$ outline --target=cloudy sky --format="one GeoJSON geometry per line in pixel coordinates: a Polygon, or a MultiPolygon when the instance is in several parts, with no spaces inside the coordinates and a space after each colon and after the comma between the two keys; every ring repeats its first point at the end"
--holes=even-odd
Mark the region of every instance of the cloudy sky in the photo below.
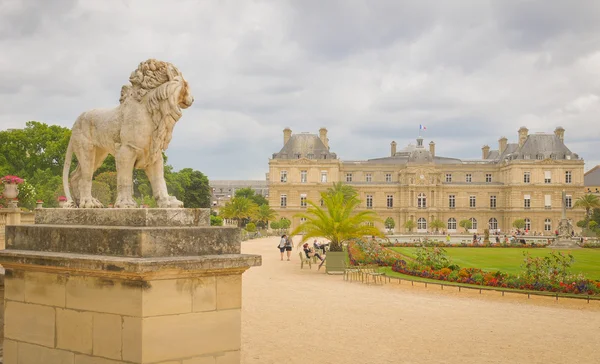
{"type": "Polygon", "coordinates": [[[496,148],[500,135],[516,141],[518,128],[524,124],[533,132],[552,132],[557,125],[564,126],[567,146],[586,160],[586,170],[600,163],[600,2],[595,0],[550,1],[460,0],[447,1],[353,0],[242,1],[42,0],[0,0],[0,129],[23,127],[29,119],[70,127],[81,112],[91,108],[117,106],[121,87],[140,61],[153,57],[175,63],[190,83],[196,101],[178,123],[168,152],[169,162],[177,169],[189,167],[203,171],[211,179],[264,179],[269,156],[282,147],[282,129],[317,133],[320,126],[328,127],[331,150],[343,159],[353,160],[387,156],[392,139],[402,147],[415,139],[420,124],[426,125],[425,141],[435,140],[437,155],[478,158],[484,143],[496,148]]]}

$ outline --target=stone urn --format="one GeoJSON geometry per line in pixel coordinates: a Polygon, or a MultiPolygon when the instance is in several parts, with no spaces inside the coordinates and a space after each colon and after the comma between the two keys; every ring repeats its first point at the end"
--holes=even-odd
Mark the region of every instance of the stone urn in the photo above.
{"type": "Polygon", "coordinates": [[[15,199],[18,195],[19,191],[18,189],[18,185],[14,183],[5,183],[4,186],[3,196],[8,199],[15,199]]]}
{"type": "Polygon", "coordinates": [[[36,202],[36,209],[42,208],[43,206],[43,201],[39,200],[37,201],[36,202]]]}
{"type": "Polygon", "coordinates": [[[63,201],[59,200],[58,203],[59,207],[62,208],[65,206],[66,202],[67,201],[63,201]]]}

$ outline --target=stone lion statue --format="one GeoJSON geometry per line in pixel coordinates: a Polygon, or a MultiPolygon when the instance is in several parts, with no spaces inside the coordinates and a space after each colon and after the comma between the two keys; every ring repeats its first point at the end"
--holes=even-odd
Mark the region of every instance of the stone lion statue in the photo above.
{"type": "Polygon", "coordinates": [[[138,68],[132,72],[129,78],[131,85],[124,85],[121,90],[120,105],[111,109],[95,109],[82,113],[75,122],[67,150],[63,172],[63,185],[68,207],[95,208],[103,205],[91,195],[93,173],[100,167],[107,156],[111,154],[115,157],[117,177],[117,194],[115,206],[121,208],[138,207],[133,198],[133,168],[144,169],[151,184],[152,190],[159,207],[182,207],[183,203],[172,196],[168,195],[164,174],[164,169],[162,152],[167,149],[171,139],[174,126],[182,114],[182,110],[191,106],[194,100],[187,83],[178,69],[171,63],[150,59],[139,64],[138,68]],[[73,153],[77,157],[78,165],[71,175],[71,190],[69,186],[69,172],[73,153]]]}

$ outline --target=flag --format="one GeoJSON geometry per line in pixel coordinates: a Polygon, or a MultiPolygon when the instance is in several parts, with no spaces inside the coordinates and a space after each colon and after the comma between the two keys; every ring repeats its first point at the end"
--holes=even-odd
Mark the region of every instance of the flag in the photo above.
{"type": "Polygon", "coordinates": [[[424,125],[420,124],[420,128],[418,129],[422,130],[426,130],[426,127],[424,125]]]}

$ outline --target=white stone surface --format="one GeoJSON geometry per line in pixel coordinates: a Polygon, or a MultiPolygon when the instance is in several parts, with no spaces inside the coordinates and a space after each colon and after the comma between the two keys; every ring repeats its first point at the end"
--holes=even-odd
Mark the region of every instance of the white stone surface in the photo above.
{"type": "Polygon", "coordinates": [[[111,109],[95,109],[82,113],[74,123],[63,170],[63,183],[68,201],[67,207],[95,208],[103,205],[91,196],[91,185],[93,173],[102,163],[109,153],[115,157],[117,172],[117,197],[115,207],[120,208],[137,207],[132,195],[133,187],[132,176],[134,168],[144,169],[150,181],[154,195],[160,208],[182,207],[183,203],[168,194],[165,180],[162,153],[168,147],[175,124],[180,118],[182,114],[181,110],[191,106],[193,101],[189,86],[178,69],[171,63],[150,59],[141,63],[137,69],[133,71],[129,79],[131,85],[124,85],[121,90],[120,105],[111,109]],[[77,158],[79,164],[71,176],[71,186],[75,199],[71,196],[69,185],[69,171],[73,153],[77,158]]]}

